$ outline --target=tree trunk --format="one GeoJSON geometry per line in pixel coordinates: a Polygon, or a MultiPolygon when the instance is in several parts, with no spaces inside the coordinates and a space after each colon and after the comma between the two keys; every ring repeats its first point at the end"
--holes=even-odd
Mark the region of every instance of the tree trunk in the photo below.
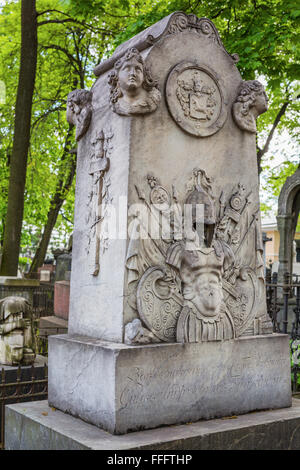
{"type": "MultiPolygon", "coordinates": [[[[68,171],[64,166],[61,170],[55,193],[52,197],[48,214],[47,221],[45,225],[42,237],[40,241],[31,265],[29,273],[31,274],[37,272],[38,268],[43,264],[47,251],[53,228],[54,228],[60,210],[71,186],[75,174],[76,166],[76,158],[72,158],[72,160],[68,162],[69,166],[68,171]]],[[[68,158],[70,158],[70,154],[72,127],[70,124],[66,140],[63,155],[61,159],[62,162],[68,158]]]]}
{"type": "Polygon", "coordinates": [[[37,56],[37,23],[36,0],[22,0],[21,7],[21,49],[20,68],[15,112],[14,135],[13,146],[10,165],[10,174],[8,194],[8,202],[5,226],[2,260],[0,274],[13,276],[17,275],[24,204],[24,194],[26,178],[27,159],[30,140],[32,101],[35,83],[37,56]]]}

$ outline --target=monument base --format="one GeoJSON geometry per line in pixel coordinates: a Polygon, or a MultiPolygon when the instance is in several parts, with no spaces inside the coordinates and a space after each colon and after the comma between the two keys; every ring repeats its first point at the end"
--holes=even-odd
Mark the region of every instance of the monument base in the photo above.
{"type": "Polygon", "coordinates": [[[292,407],[283,409],[256,412],[239,416],[211,420],[177,426],[168,426],[156,429],[131,433],[120,436],[110,435],[104,431],[79,419],[50,408],[47,401],[43,401],[10,405],[6,407],[5,446],[6,450],[127,450],[170,450],[174,451],[187,450],[298,450],[300,446],[300,400],[294,398],[292,407]]]}
{"type": "Polygon", "coordinates": [[[188,423],[200,420],[243,414],[251,411],[291,407],[291,380],[288,335],[274,334],[239,338],[227,341],[183,344],[175,343],[135,346],[108,342],[81,336],[62,335],[49,337],[49,405],[97,426],[114,434],[124,434],[130,431],[137,431],[167,425],[188,423]]]}

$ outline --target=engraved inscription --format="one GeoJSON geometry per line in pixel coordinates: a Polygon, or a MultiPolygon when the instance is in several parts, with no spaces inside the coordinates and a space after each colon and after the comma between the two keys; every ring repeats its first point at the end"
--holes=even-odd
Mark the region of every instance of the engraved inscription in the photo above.
{"type": "Polygon", "coordinates": [[[150,403],[160,403],[166,400],[170,403],[177,405],[179,401],[189,403],[191,399],[207,403],[212,395],[219,395],[223,397],[225,393],[231,395],[240,392],[252,390],[254,394],[260,395],[262,388],[271,390],[275,387],[286,387],[286,375],[279,372],[287,367],[287,358],[279,355],[272,357],[263,357],[257,352],[237,358],[229,365],[225,359],[213,368],[209,368],[204,364],[200,365],[196,364],[188,366],[183,363],[173,367],[168,366],[166,361],[162,361],[160,365],[149,370],[139,366],[130,368],[126,374],[125,385],[121,391],[119,399],[123,409],[133,406],[143,406],[150,403]],[[255,381],[252,372],[249,376],[249,370],[255,371],[255,381]]]}

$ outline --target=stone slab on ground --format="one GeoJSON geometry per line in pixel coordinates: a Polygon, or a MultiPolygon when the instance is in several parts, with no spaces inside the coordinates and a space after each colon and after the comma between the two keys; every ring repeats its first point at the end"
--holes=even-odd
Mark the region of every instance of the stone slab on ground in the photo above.
{"type": "Polygon", "coordinates": [[[62,318],[52,315],[53,316],[41,317],[39,321],[39,326],[40,336],[48,335],[63,334],[67,333],[68,327],[68,321],[62,318]]]}
{"type": "Polygon", "coordinates": [[[247,413],[251,411],[291,406],[289,339],[287,335],[275,334],[247,337],[225,341],[187,344],[175,343],[132,346],[104,341],[77,335],[49,336],[49,405],[80,418],[114,434],[119,434],[167,425],[177,424],[232,415],[247,413]]]}
{"type": "Polygon", "coordinates": [[[29,287],[34,286],[38,286],[40,285],[40,281],[35,279],[31,279],[21,278],[14,276],[0,276],[0,285],[16,286],[20,286],[22,287],[24,286],[29,287]]]}
{"type": "Polygon", "coordinates": [[[6,450],[151,450],[300,450],[300,400],[294,398],[292,407],[283,409],[255,412],[235,417],[196,422],[197,423],[163,427],[158,429],[135,432],[120,436],[114,436],[100,429],[81,420],[49,407],[47,401],[10,405],[6,407],[5,444],[6,450]]]}

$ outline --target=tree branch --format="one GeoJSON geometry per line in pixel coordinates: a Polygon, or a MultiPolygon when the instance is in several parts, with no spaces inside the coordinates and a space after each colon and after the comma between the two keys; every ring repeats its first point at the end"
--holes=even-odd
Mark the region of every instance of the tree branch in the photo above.
{"type": "Polygon", "coordinates": [[[56,19],[46,20],[38,23],[37,26],[45,25],[46,24],[55,23],[59,24],[63,23],[72,22],[86,27],[87,25],[76,20],[72,18],[68,18],[60,20],[56,19]]]}
{"type": "Polygon", "coordinates": [[[37,13],[37,17],[47,13],[54,12],[62,14],[66,16],[70,17],[70,15],[61,11],[54,9],[50,9],[40,12],[37,13]]]}
{"type": "Polygon", "coordinates": [[[257,160],[259,173],[260,175],[261,169],[261,162],[263,155],[267,152],[275,131],[282,117],[285,113],[290,101],[285,101],[279,111],[275,119],[269,134],[263,147],[262,149],[258,148],[257,156],[257,160]]]}
{"type": "Polygon", "coordinates": [[[111,30],[107,30],[102,28],[95,27],[89,24],[81,22],[75,19],[71,18],[66,18],[61,20],[57,19],[54,19],[42,21],[38,23],[37,24],[38,27],[43,25],[50,24],[56,24],[73,23],[79,25],[95,33],[98,33],[103,32],[109,35],[111,35],[115,33],[111,30]]]}
{"type": "Polygon", "coordinates": [[[212,18],[210,19],[216,19],[225,9],[226,8],[222,8],[222,9],[218,11],[219,12],[214,15],[210,17],[212,18]]]}
{"type": "Polygon", "coordinates": [[[60,110],[62,111],[66,110],[66,107],[59,105],[59,106],[55,108],[51,108],[48,110],[43,114],[36,119],[32,124],[32,132],[36,126],[40,121],[44,119],[48,116],[53,112],[60,111],[60,110]]]}
{"type": "Polygon", "coordinates": [[[64,53],[68,58],[71,64],[74,68],[76,72],[76,73],[80,75],[80,64],[78,64],[76,60],[73,56],[74,55],[70,54],[68,50],[60,46],[56,45],[51,45],[47,46],[41,46],[42,48],[47,49],[52,49],[60,51],[64,53]],[[76,67],[77,65],[78,67],[78,68],[76,67]]]}

